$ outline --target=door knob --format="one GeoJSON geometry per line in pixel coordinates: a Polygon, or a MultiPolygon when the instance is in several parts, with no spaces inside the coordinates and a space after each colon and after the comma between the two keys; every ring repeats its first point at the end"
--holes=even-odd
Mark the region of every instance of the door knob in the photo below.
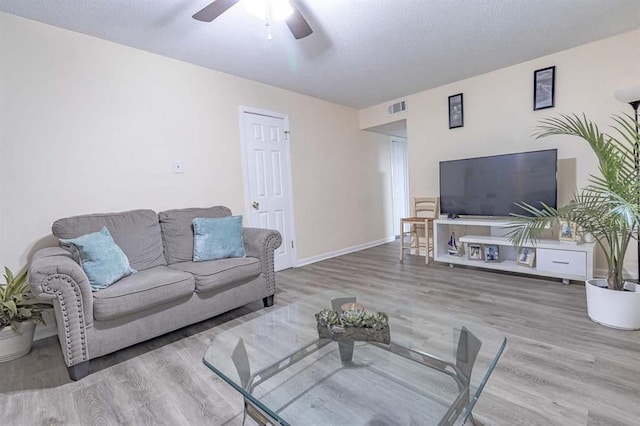
{"type": "Polygon", "coordinates": [[[259,209],[259,202],[254,202],[256,201],[252,202],[252,207],[257,210],[259,209]]]}

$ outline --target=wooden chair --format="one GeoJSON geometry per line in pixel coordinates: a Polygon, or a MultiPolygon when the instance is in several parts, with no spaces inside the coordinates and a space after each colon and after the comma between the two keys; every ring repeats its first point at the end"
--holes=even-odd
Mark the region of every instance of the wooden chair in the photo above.
{"type": "Polygon", "coordinates": [[[413,213],[412,217],[404,218],[401,219],[400,246],[400,260],[403,261],[405,249],[414,249],[417,255],[419,255],[423,247],[425,251],[425,263],[428,264],[430,255],[433,251],[433,220],[437,218],[439,214],[439,197],[415,197],[413,200],[413,213]],[[410,235],[410,239],[409,246],[405,246],[405,235],[410,235]],[[409,225],[409,231],[405,231],[405,225],[409,225]]]}

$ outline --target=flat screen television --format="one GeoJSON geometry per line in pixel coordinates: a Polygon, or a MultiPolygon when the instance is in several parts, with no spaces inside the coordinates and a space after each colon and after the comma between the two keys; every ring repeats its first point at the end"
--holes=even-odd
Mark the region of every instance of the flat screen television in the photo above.
{"type": "Polygon", "coordinates": [[[512,213],[528,214],[513,203],[524,202],[540,208],[542,202],[552,207],[557,207],[557,149],[546,150],[455,160],[440,162],[440,201],[442,213],[455,215],[492,216],[508,216],[512,213]]]}

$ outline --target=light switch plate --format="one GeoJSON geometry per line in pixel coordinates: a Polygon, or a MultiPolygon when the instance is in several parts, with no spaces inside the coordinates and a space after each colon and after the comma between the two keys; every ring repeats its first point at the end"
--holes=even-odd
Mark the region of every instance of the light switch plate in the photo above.
{"type": "Polygon", "coordinates": [[[184,173],[182,161],[175,161],[174,163],[173,172],[179,174],[184,173]]]}

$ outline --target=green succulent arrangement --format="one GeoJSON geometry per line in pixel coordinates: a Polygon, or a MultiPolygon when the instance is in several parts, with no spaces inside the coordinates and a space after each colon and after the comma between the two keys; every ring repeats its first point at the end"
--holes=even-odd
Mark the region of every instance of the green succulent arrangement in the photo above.
{"type": "Polygon", "coordinates": [[[22,327],[22,323],[26,321],[34,321],[37,323],[44,323],[42,316],[42,311],[50,306],[46,304],[36,302],[27,282],[27,270],[15,277],[10,269],[5,267],[4,279],[7,284],[0,284],[0,329],[9,326],[17,333],[21,333],[22,327]]]}
{"type": "Polygon", "coordinates": [[[359,309],[353,309],[344,311],[340,313],[327,309],[324,309],[317,314],[318,321],[321,325],[325,325],[329,327],[337,326],[338,327],[359,327],[375,329],[382,329],[388,326],[388,315],[382,312],[374,313],[369,313],[359,309]]]}

